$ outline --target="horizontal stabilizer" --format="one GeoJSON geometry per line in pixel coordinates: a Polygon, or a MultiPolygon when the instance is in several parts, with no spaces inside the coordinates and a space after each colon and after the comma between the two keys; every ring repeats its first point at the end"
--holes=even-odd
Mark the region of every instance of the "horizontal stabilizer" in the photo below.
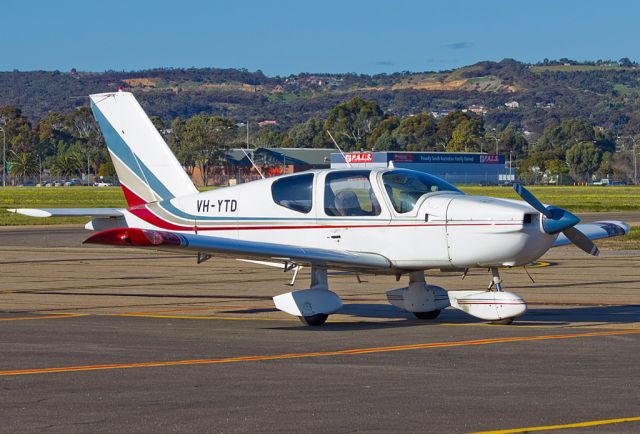
{"type": "MultiPolygon", "coordinates": [[[[612,237],[625,235],[629,233],[629,227],[626,223],[619,221],[600,221],[591,223],[579,224],[573,227],[583,233],[589,240],[594,240],[612,237]]],[[[561,233],[553,244],[553,247],[557,247],[572,244],[572,243],[565,235],[561,233]]]]}
{"type": "Polygon", "coordinates": [[[48,217],[118,217],[123,215],[123,211],[121,209],[113,208],[43,208],[39,209],[21,208],[19,209],[8,209],[9,212],[20,214],[32,217],[37,217],[41,218],[48,217]]]}
{"type": "Polygon", "coordinates": [[[283,262],[291,262],[303,265],[309,264],[351,270],[361,270],[390,268],[393,264],[385,257],[378,254],[362,252],[339,251],[317,248],[311,248],[261,242],[256,242],[225,238],[134,228],[117,228],[103,231],[93,235],[84,241],[84,243],[115,245],[173,251],[178,250],[185,250],[194,252],[220,255],[237,258],[252,259],[262,259],[266,258],[283,262]]]}

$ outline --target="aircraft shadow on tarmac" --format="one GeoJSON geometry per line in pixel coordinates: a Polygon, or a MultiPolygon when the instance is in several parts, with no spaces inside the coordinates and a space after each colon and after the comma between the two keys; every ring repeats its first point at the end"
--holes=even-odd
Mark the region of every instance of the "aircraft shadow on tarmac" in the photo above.
{"type": "MultiPolygon", "coordinates": [[[[393,306],[378,304],[346,304],[337,314],[351,316],[362,321],[355,322],[351,320],[347,322],[336,319],[331,319],[322,327],[291,326],[283,327],[268,327],[272,329],[292,329],[319,331],[324,330],[338,331],[356,329],[410,327],[425,325],[446,324],[482,324],[487,323],[454,309],[445,309],[436,320],[417,320],[413,315],[393,306]],[[380,322],[367,319],[395,319],[399,321],[380,322]]],[[[560,307],[555,308],[530,306],[528,311],[524,315],[513,322],[512,327],[537,325],[538,326],[563,326],[576,323],[622,324],[639,322],[640,316],[640,305],[616,305],[614,306],[582,306],[560,307]]],[[[249,311],[241,311],[235,310],[234,313],[254,313],[249,311]]]]}
{"type": "Polygon", "coordinates": [[[551,308],[530,306],[526,314],[517,322],[522,323],[535,322],[533,323],[548,325],[560,323],[589,322],[617,324],[634,323],[640,322],[640,305],[614,305],[612,306],[586,306],[564,307],[551,308]]]}

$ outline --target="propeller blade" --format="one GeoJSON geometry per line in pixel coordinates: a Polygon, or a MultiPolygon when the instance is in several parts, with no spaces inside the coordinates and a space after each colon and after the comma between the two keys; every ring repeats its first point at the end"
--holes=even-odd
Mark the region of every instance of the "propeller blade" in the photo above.
{"type": "Polygon", "coordinates": [[[563,231],[564,235],[575,245],[582,250],[591,255],[595,256],[599,256],[599,250],[592,241],[585,235],[580,231],[574,227],[570,227],[563,231]]]}
{"type": "Polygon", "coordinates": [[[544,215],[548,218],[552,218],[553,215],[551,211],[546,207],[531,193],[520,183],[514,183],[513,187],[516,192],[521,198],[535,209],[544,215]]]}

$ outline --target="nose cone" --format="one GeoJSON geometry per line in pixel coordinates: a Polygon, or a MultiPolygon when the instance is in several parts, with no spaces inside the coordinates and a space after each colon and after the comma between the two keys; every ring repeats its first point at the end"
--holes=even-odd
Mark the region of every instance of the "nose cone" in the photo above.
{"type": "Polygon", "coordinates": [[[559,233],[569,228],[574,226],[580,222],[580,219],[569,211],[555,207],[548,207],[552,213],[551,218],[544,218],[542,225],[545,232],[552,235],[559,233]]]}
{"type": "Polygon", "coordinates": [[[521,265],[537,259],[552,245],[556,237],[543,231],[540,225],[540,214],[526,202],[475,196],[455,196],[447,208],[447,234],[449,258],[452,264],[458,267],[511,266],[521,265]]]}

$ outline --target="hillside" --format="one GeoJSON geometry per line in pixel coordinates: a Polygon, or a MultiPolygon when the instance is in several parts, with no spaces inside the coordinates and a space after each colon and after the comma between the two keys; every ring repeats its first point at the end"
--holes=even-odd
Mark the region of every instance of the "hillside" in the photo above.
{"type": "Polygon", "coordinates": [[[355,96],[376,100],[385,112],[403,116],[423,112],[440,112],[477,105],[485,111],[485,124],[490,127],[512,123],[525,130],[540,132],[548,122],[568,118],[583,117],[593,124],[605,127],[618,134],[640,134],[640,69],[636,65],[624,66],[605,64],[544,64],[530,65],[510,60],[498,62],[484,62],[451,71],[427,73],[398,73],[387,75],[325,74],[303,74],[286,77],[267,77],[261,72],[231,69],[160,69],[126,72],[109,71],[100,73],[71,71],[0,72],[0,106],[17,105],[30,119],[39,119],[53,112],[67,112],[88,104],[87,94],[115,90],[122,87],[135,93],[149,113],[169,122],[179,116],[185,118],[202,112],[229,117],[236,121],[275,119],[283,129],[315,116],[322,117],[337,104],[355,96]],[[509,108],[504,104],[516,101],[509,108]]]}

